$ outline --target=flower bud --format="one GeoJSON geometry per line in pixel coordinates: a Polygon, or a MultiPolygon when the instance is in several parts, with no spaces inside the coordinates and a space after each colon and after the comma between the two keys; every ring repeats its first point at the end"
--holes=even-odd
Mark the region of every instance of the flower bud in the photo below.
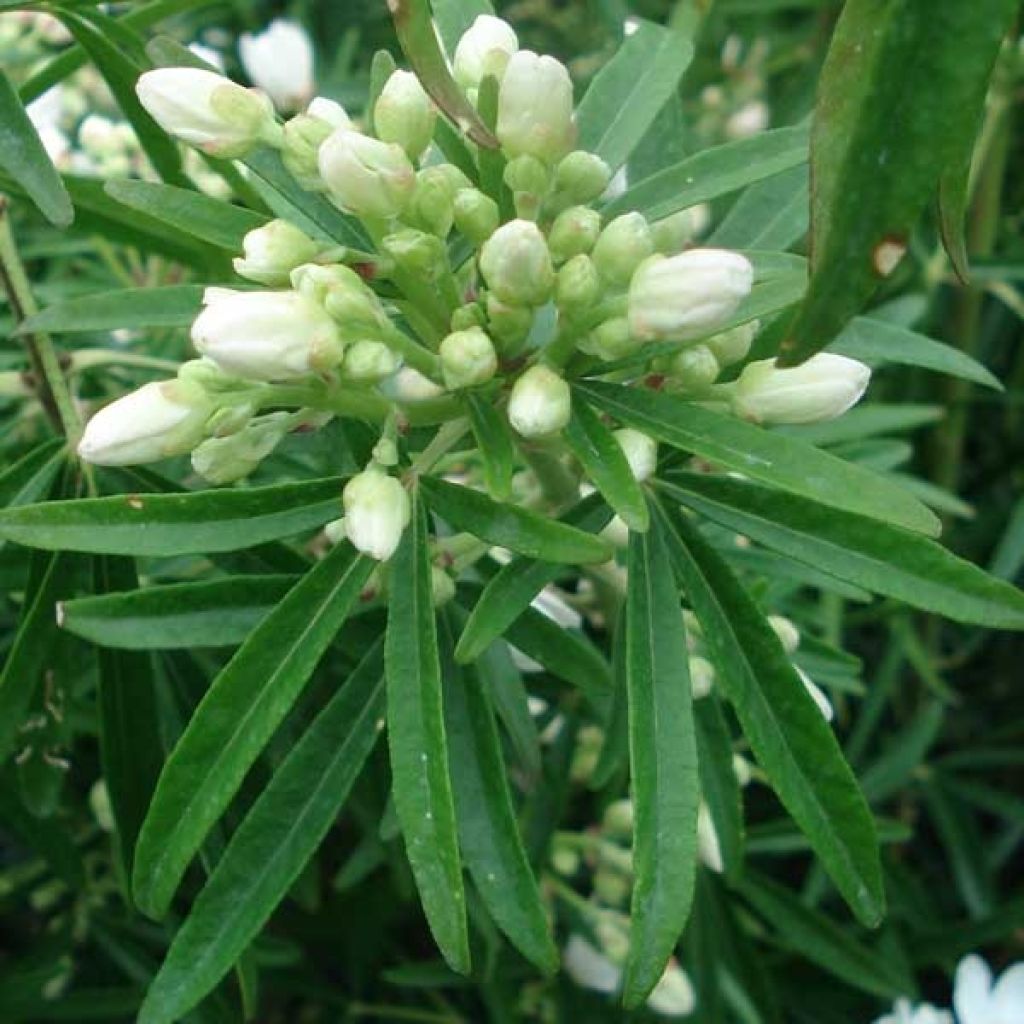
{"type": "Polygon", "coordinates": [[[716,829],[707,804],[702,799],[698,807],[697,824],[698,858],[709,869],[720,874],[724,869],[724,863],[720,844],[716,829]]]}
{"type": "Polygon", "coordinates": [[[345,516],[345,534],[358,551],[379,561],[388,560],[397,548],[404,530],[411,518],[411,507],[409,497],[401,483],[375,466],[371,466],[349,480],[342,493],[345,516]]]}
{"type": "Polygon", "coordinates": [[[410,200],[416,184],[416,174],[401,146],[371,138],[351,129],[342,128],[334,131],[320,147],[318,157],[319,170],[331,198],[336,204],[360,217],[389,218],[398,215],[410,200]]]}
{"type": "Polygon", "coordinates": [[[525,193],[535,196],[543,196],[548,191],[550,180],[550,173],[544,162],[529,154],[523,154],[508,161],[503,174],[504,182],[513,193],[525,193]]]}
{"type": "Polygon", "coordinates": [[[770,615],[767,620],[779,639],[786,654],[793,654],[798,649],[800,642],[800,632],[792,621],[782,616],[770,615]]]}
{"type": "Polygon", "coordinates": [[[274,135],[278,131],[271,101],[262,93],[244,88],[213,72],[194,68],[161,68],[143,73],[136,84],[136,93],[144,108],[169,133],[213,156],[231,158],[243,156],[256,145],[274,135]]]}
{"type": "Polygon", "coordinates": [[[565,66],[551,56],[540,56],[530,51],[518,51],[509,61],[500,87],[496,133],[506,154],[512,158],[527,153],[551,165],[567,154],[575,142],[576,130],[573,115],[573,92],[571,80],[565,66]]]}
{"type": "Polygon", "coordinates": [[[642,340],[687,340],[711,333],[734,313],[744,297],[749,294],[753,281],[753,267],[744,256],[727,250],[713,249],[693,249],[671,257],[653,256],[644,261],[633,276],[629,288],[629,319],[633,334],[642,340]]]}
{"type": "Polygon", "coordinates": [[[591,307],[597,300],[600,294],[601,286],[599,275],[589,256],[582,254],[574,257],[563,265],[556,278],[555,300],[557,307],[570,315],[581,313],[591,307]]]}
{"type": "Polygon", "coordinates": [[[627,902],[631,889],[631,881],[629,877],[616,870],[603,866],[599,866],[592,876],[592,886],[594,895],[604,904],[611,907],[621,907],[627,902]]]}
{"type": "Polygon", "coordinates": [[[451,314],[450,327],[453,332],[461,331],[474,327],[484,327],[488,321],[486,315],[479,302],[470,302],[459,307],[451,314]]]}
{"type": "Polygon", "coordinates": [[[449,573],[437,566],[431,566],[431,581],[432,603],[434,608],[442,607],[454,598],[456,591],[455,581],[449,573]]]}
{"type": "Polygon", "coordinates": [[[646,1007],[656,1014],[672,1017],[685,1017],[693,1013],[696,1005],[696,996],[690,980],[674,956],[669,962],[660,978],[647,1000],[646,1007]]]}
{"type": "Polygon", "coordinates": [[[760,321],[754,320],[708,338],[705,343],[714,355],[719,365],[725,367],[741,361],[745,359],[760,328],[760,321]]]}
{"type": "Polygon", "coordinates": [[[605,161],[595,154],[582,150],[577,150],[570,153],[558,164],[555,181],[557,190],[571,202],[581,204],[592,202],[603,194],[613,176],[611,170],[605,161]]]}
{"type": "Polygon", "coordinates": [[[543,437],[563,429],[569,421],[571,406],[571,396],[569,386],[558,374],[544,364],[537,364],[526,370],[516,381],[512,389],[508,407],[509,420],[516,431],[525,438],[543,437]]]}
{"type": "Polygon", "coordinates": [[[601,232],[592,254],[595,263],[603,278],[614,285],[623,286],[629,283],[638,267],[654,250],[649,224],[642,215],[634,212],[622,215],[611,221],[601,232]]]}
{"type": "Polygon", "coordinates": [[[834,716],[834,711],[828,698],[822,690],[807,674],[803,669],[794,665],[794,669],[825,720],[831,722],[834,716]]]}
{"type": "Polygon", "coordinates": [[[710,212],[707,204],[699,204],[679,211],[654,223],[651,228],[656,250],[666,254],[675,254],[681,251],[685,246],[706,229],[710,221],[710,212]]]}
{"type": "Polygon", "coordinates": [[[382,385],[382,390],[394,400],[404,404],[413,404],[435,398],[444,394],[444,389],[416,370],[411,367],[404,366],[393,377],[382,385]]]}
{"type": "Polygon", "coordinates": [[[263,33],[254,34],[246,33],[239,38],[239,55],[246,73],[253,84],[267,93],[277,108],[288,111],[298,109],[309,100],[315,88],[313,69],[314,54],[310,37],[300,25],[283,19],[275,19],[263,33]]]}
{"type": "Polygon", "coordinates": [[[328,99],[317,96],[310,104],[305,114],[298,115],[285,122],[282,131],[281,154],[286,168],[304,189],[314,191],[321,190],[324,186],[319,172],[318,155],[320,146],[336,128],[351,127],[351,122],[342,105],[328,99]]]}
{"type": "Polygon", "coordinates": [[[341,362],[344,346],[338,327],[322,307],[299,292],[237,292],[222,296],[215,295],[193,323],[191,337],[198,352],[214,360],[225,371],[249,378],[268,381],[286,380],[309,373],[331,369],[341,362]]]}
{"type": "Polygon", "coordinates": [[[580,349],[605,361],[613,361],[625,357],[637,349],[638,343],[631,335],[626,317],[614,317],[599,325],[584,339],[578,344],[580,349]]]}
{"type": "Polygon", "coordinates": [[[382,244],[383,251],[392,258],[398,267],[427,280],[434,280],[445,263],[446,254],[443,241],[436,236],[410,227],[384,237],[382,244]]]}
{"type": "Polygon", "coordinates": [[[195,472],[212,484],[219,485],[235,482],[247,476],[257,468],[262,460],[270,454],[288,431],[291,418],[289,413],[279,412],[254,420],[241,430],[226,437],[212,437],[199,444],[192,453],[192,465],[195,472]]]}
{"type": "Polygon", "coordinates": [[[577,934],[571,936],[565,947],[563,954],[563,965],[566,973],[576,984],[582,988],[610,995],[618,991],[622,976],[622,969],[583,937],[577,934]]]}
{"type": "Polygon", "coordinates": [[[752,422],[772,424],[806,424],[834,419],[849,410],[864,395],[872,372],[866,365],[854,359],[831,353],[818,353],[797,367],[777,368],[775,360],[760,360],[748,364],[737,379],[732,394],[732,407],[734,414],[752,422]]]}
{"type": "Polygon", "coordinates": [[[283,286],[288,284],[290,272],[298,266],[313,261],[319,253],[321,247],[303,232],[288,221],[276,219],[259,228],[249,231],[243,239],[243,256],[233,260],[233,267],[240,276],[267,286],[283,286]]]}
{"type": "Polygon", "coordinates": [[[200,388],[178,380],[149,383],[107,405],[89,420],[77,450],[83,460],[97,465],[112,466],[141,464],[188,452],[204,435],[206,423],[213,409],[210,400],[200,388]]]}
{"type": "Polygon", "coordinates": [[[399,144],[411,160],[417,161],[432,142],[437,115],[433,104],[416,75],[408,71],[396,70],[387,80],[374,106],[373,124],[375,133],[382,142],[399,144]]]}
{"type": "Polygon", "coordinates": [[[503,303],[522,306],[541,306],[550,297],[554,282],[554,271],[544,237],[536,224],[523,220],[514,220],[503,225],[495,231],[482,247],[479,259],[480,269],[489,288],[503,303]]]}
{"type": "Polygon", "coordinates": [[[506,354],[514,352],[528,337],[534,320],[533,310],[528,307],[507,304],[501,301],[495,294],[489,293],[486,300],[487,324],[489,334],[495,339],[506,354]]]}
{"type": "Polygon", "coordinates": [[[608,837],[618,840],[628,841],[632,839],[635,819],[634,806],[632,800],[623,798],[613,801],[606,807],[602,817],[602,829],[608,837]]]}
{"type": "Polygon", "coordinates": [[[455,196],[453,210],[455,227],[472,243],[477,246],[481,245],[494,233],[500,222],[500,215],[497,203],[491,198],[475,188],[459,189],[455,196]]]}
{"type": "Polygon", "coordinates": [[[714,384],[720,374],[720,367],[710,347],[704,343],[683,350],[672,359],[669,372],[674,383],[681,389],[694,394],[704,393],[714,384]]]}
{"type": "Polygon", "coordinates": [[[565,262],[577,255],[590,254],[601,232],[601,218],[597,211],[584,206],[574,206],[565,210],[557,216],[552,225],[548,237],[548,245],[553,261],[557,264],[565,262]]]}
{"type": "Polygon", "coordinates": [[[691,655],[688,660],[688,664],[692,696],[694,700],[706,698],[711,692],[714,683],[715,673],[712,665],[707,659],[697,655],[691,655]]]}
{"type": "Polygon", "coordinates": [[[631,471],[638,482],[644,482],[656,472],[658,447],[654,439],[632,428],[622,428],[614,431],[614,436],[625,455],[631,471]]]}
{"type": "Polygon", "coordinates": [[[439,350],[443,377],[446,387],[452,390],[470,387],[484,383],[492,378],[497,370],[498,362],[493,344],[485,332],[479,327],[473,327],[466,330],[451,333],[442,341],[439,350]]]}
{"type": "Polygon", "coordinates": [[[491,15],[480,15],[462,36],[457,45],[453,62],[455,78],[465,89],[478,88],[485,77],[492,76],[501,81],[510,58],[518,49],[518,39],[515,32],[508,23],[491,15]]]}
{"type": "Polygon", "coordinates": [[[359,383],[375,383],[394,374],[400,366],[400,359],[387,345],[378,341],[364,339],[357,341],[346,348],[340,374],[347,380],[359,383]]]}

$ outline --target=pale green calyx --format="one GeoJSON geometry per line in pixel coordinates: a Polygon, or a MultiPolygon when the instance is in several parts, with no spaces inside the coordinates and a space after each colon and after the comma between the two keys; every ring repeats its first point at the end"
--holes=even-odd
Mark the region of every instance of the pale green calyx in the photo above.
{"type": "Polygon", "coordinates": [[[293,417],[287,412],[278,412],[253,420],[237,432],[224,437],[212,437],[199,444],[192,452],[192,466],[199,475],[212,484],[219,485],[235,482],[249,475],[274,449],[291,427],[293,417]]]}
{"type": "Polygon", "coordinates": [[[710,346],[706,344],[698,344],[685,349],[673,358],[669,370],[672,381],[680,389],[696,394],[703,394],[714,384],[719,375],[721,368],[710,346]]]}
{"type": "Polygon", "coordinates": [[[539,306],[549,299],[554,283],[554,270],[544,236],[536,224],[522,219],[509,222],[498,229],[482,247],[479,261],[482,274],[489,288],[501,301],[512,305],[539,306]]]}
{"type": "Polygon", "coordinates": [[[417,161],[421,157],[432,141],[437,115],[433,103],[414,74],[403,70],[396,70],[387,80],[374,107],[373,120],[375,133],[379,139],[385,142],[398,144],[412,161],[417,161]]]}
{"type": "Polygon", "coordinates": [[[446,387],[453,390],[479,385],[491,379],[497,371],[498,361],[494,346],[487,334],[480,327],[472,327],[468,329],[451,333],[442,341],[439,351],[443,377],[446,387]]]}
{"type": "Polygon", "coordinates": [[[720,366],[724,367],[732,365],[745,359],[760,328],[760,322],[755,320],[712,336],[705,343],[714,354],[720,366]]]}
{"type": "Polygon", "coordinates": [[[509,420],[516,431],[525,438],[545,437],[562,429],[568,424],[571,408],[571,397],[569,385],[553,370],[542,364],[537,364],[525,371],[516,381],[512,389],[508,409],[509,420]]]}

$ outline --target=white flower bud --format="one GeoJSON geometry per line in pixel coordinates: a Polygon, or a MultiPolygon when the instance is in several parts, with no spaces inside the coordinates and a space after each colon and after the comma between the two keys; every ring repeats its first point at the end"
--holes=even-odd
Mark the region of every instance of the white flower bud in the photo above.
{"type": "Polygon", "coordinates": [[[502,302],[516,306],[540,306],[550,297],[554,283],[554,271],[545,239],[537,225],[527,220],[513,220],[498,228],[482,246],[479,261],[480,269],[489,288],[502,302]]]}
{"type": "Polygon", "coordinates": [[[512,389],[508,407],[509,420],[516,431],[525,438],[543,437],[563,429],[569,421],[571,406],[570,386],[555,372],[542,364],[537,364],[525,371],[516,381],[512,389]]]}
{"type": "Polygon", "coordinates": [[[335,129],[351,127],[351,121],[341,104],[318,96],[309,105],[306,112],[290,118],[283,126],[280,150],[285,167],[305,190],[318,191],[323,190],[318,161],[319,147],[335,129]]]}
{"type": "Polygon", "coordinates": [[[416,75],[405,70],[396,70],[387,80],[374,107],[374,132],[381,141],[400,145],[412,161],[418,160],[432,141],[437,115],[433,104],[416,75]]]}
{"type": "Polygon", "coordinates": [[[565,66],[551,56],[540,56],[530,51],[521,51],[514,54],[509,61],[500,87],[496,133],[506,154],[512,158],[525,154],[534,156],[553,165],[572,149],[576,136],[573,108],[573,92],[571,79],[565,66]]]}
{"type": "Polygon", "coordinates": [[[736,140],[750,137],[761,133],[766,130],[769,120],[769,111],[767,106],[762,100],[753,100],[740,108],[728,118],[725,127],[725,133],[728,139],[736,140]]]}
{"type": "Polygon", "coordinates": [[[259,228],[248,231],[243,240],[243,256],[233,259],[233,267],[240,276],[267,286],[282,286],[288,284],[291,271],[301,265],[314,261],[320,250],[320,246],[303,232],[288,221],[276,219],[259,228]]]}
{"type": "Polygon", "coordinates": [[[651,228],[656,250],[666,254],[674,254],[680,252],[685,246],[706,229],[710,222],[710,211],[707,204],[699,204],[679,211],[654,223],[651,228]]]}
{"type": "Polygon", "coordinates": [[[460,39],[455,50],[453,65],[456,80],[466,89],[477,89],[485,77],[492,76],[500,80],[504,74],[510,58],[518,49],[518,39],[515,32],[508,23],[491,15],[480,15],[460,39]]]}
{"type": "Polygon", "coordinates": [[[798,649],[800,642],[800,635],[799,631],[793,622],[787,618],[777,615],[770,615],[767,620],[779,639],[786,654],[792,654],[798,649]]]}
{"type": "Polygon", "coordinates": [[[832,705],[823,691],[799,666],[793,665],[795,670],[808,693],[814,701],[825,720],[830,723],[834,716],[832,705]]]}
{"type": "Polygon", "coordinates": [[[688,660],[688,665],[691,684],[692,699],[696,700],[703,699],[710,695],[713,687],[715,676],[714,668],[706,658],[698,655],[691,655],[688,660]]]}
{"type": "Polygon", "coordinates": [[[569,977],[580,987],[607,994],[614,994],[618,990],[622,974],[621,968],[580,935],[572,935],[563,952],[563,966],[569,977]]]}
{"type": "Polygon", "coordinates": [[[635,818],[635,811],[632,799],[622,798],[612,802],[606,807],[602,817],[602,830],[610,837],[618,840],[629,841],[633,834],[635,818]]]}
{"type": "Polygon", "coordinates": [[[400,369],[392,378],[384,383],[382,390],[394,400],[404,404],[413,404],[436,398],[444,394],[444,389],[413,368],[406,366],[400,369]]]}
{"type": "Polygon", "coordinates": [[[497,371],[498,361],[494,346],[487,334],[480,327],[473,327],[466,330],[453,332],[442,340],[439,350],[443,377],[446,387],[452,390],[479,385],[491,379],[497,371]]]}
{"type": "Polygon", "coordinates": [[[277,108],[287,111],[300,109],[314,93],[313,62],[314,57],[311,39],[304,29],[296,23],[280,19],[271,22],[267,29],[257,34],[244,33],[239,40],[239,55],[246,73],[253,84],[267,93],[277,108]]]}
{"type": "Polygon", "coordinates": [[[643,482],[653,475],[657,467],[657,457],[658,449],[657,442],[646,434],[631,428],[622,428],[614,431],[614,436],[625,455],[631,471],[638,482],[643,482]]]}
{"type": "Polygon", "coordinates": [[[717,873],[722,873],[724,869],[724,863],[719,840],[716,829],[707,804],[702,799],[698,807],[697,824],[698,858],[709,869],[717,873]]]}
{"type": "Polygon", "coordinates": [[[655,1013],[662,1016],[681,1017],[690,1015],[696,1007],[696,996],[690,980],[675,958],[671,958],[662,976],[648,998],[646,1006],[655,1013]]]}
{"type": "Polygon", "coordinates": [[[392,375],[399,369],[400,358],[384,343],[372,340],[360,340],[348,346],[345,350],[341,371],[342,376],[347,380],[359,383],[376,383],[392,375]]]}
{"type": "Polygon", "coordinates": [[[89,420],[77,450],[83,460],[97,465],[112,466],[141,464],[188,452],[203,437],[205,425],[212,411],[212,405],[201,389],[176,380],[149,383],[104,407],[89,420]]]}
{"type": "Polygon", "coordinates": [[[643,262],[634,274],[629,286],[628,313],[633,334],[643,340],[688,340],[710,333],[734,313],[742,299],[751,291],[754,269],[744,256],[727,250],[711,249],[693,249],[671,257],[653,256],[643,262]]]}
{"type": "Polygon", "coordinates": [[[729,366],[745,359],[749,352],[754,339],[760,329],[760,321],[754,320],[708,338],[705,343],[715,357],[720,367],[729,366]]]}
{"type": "Polygon", "coordinates": [[[648,222],[641,214],[633,212],[622,215],[611,221],[601,233],[593,250],[592,257],[602,277],[614,285],[623,286],[629,283],[638,267],[655,250],[648,222]]]}
{"type": "Polygon", "coordinates": [[[163,68],[144,72],[136,84],[136,91],[140,101],[151,116],[169,133],[213,156],[231,158],[241,156],[277,131],[271,101],[262,93],[244,88],[213,72],[192,68],[163,68]]]}
{"type": "Polygon", "coordinates": [[[698,394],[707,391],[719,376],[720,366],[711,348],[706,343],[689,347],[673,357],[669,370],[672,379],[676,385],[686,391],[698,394]]]}
{"type": "Polygon", "coordinates": [[[345,514],[345,531],[348,538],[358,551],[380,561],[388,560],[397,548],[404,530],[411,518],[411,507],[409,497],[401,483],[374,465],[350,479],[343,491],[342,497],[345,514]]]}
{"type": "Polygon", "coordinates": [[[225,296],[214,289],[214,294],[192,326],[191,336],[197,351],[215,361],[225,371],[247,378],[270,381],[291,379],[308,373],[331,369],[341,362],[344,347],[338,326],[320,305],[298,292],[229,292],[225,296]]]}
{"type": "Polygon", "coordinates": [[[791,368],[777,368],[775,360],[759,360],[747,365],[736,382],[732,394],[732,409],[736,415],[754,422],[772,424],[806,424],[834,419],[849,410],[863,395],[869,382],[871,372],[868,366],[854,359],[831,353],[818,353],[802,364],[791,368]]]}
{"type": "Polygon", "coordinates": [[[398,215],[410,200],[416,185],[416,172],[401,146],[371,138],[351,129],[336,129],[320,146],[318,157],[320,173],[331,197],[338,205],[358,216],[388,218],[398,215]]]}

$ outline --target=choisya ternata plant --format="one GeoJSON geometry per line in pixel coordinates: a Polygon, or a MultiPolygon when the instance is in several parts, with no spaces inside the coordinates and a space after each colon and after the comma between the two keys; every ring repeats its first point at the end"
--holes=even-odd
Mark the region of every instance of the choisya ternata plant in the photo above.
{"type": "MultiPolygon", "coordinates": [[[[948,555],[934,542],[935,516],[888,478],[826,453],[788,430],[841,417],[865,394],[868,366],[833,352],[784,368],[761,343],[759,319],[777,315],[765,288],[794,258],[694,245],[686,208],[656,219],[631,206],[638,193],[609,194],[614,166],[578,145],[572,82],[559,61],[522,50],[508,24],[483,16],[452,53],[453,80],[429,81],[451,124],[410,71],[387,76],[360,123],[324,97],[281,124],[265,96],[196,66],[145,72],[137,97],[164,130],[215,159],[270,162],[292,199],[246,234],[232,266],[238,278],[208,286],[190,332],[199,358],[96,411],[77,446],[83,461],[114,470],[187,454],[197,475],[215,486],[244,482],[288,437],[300,443],[340,425],[362,439],[353,471],[337,477],[183,494],[132,494],[17,508],[3,517],[4,535],[24,543],[114,554],[213,554],[245,548],[289,578],[228,577],[199,584],[206,606],[250,586],[263,613],[223,639],[243,643],[219,673],[171,750],[140,821],[126,821],[124,792],[110,786],[136,905],[155,917],[167,913],[192,863],[346,622],[386,605],[385,630],[367,629],[343,653],[355,666],[287,755],[241,822],[177,933],[143,1006],[143,1021],[173,1021],[208,992],[240,957],[328,830],[385,729],[395,818],[432,935],[451,968],[471,970],[465,867],[479,901],[517,950],[546,972],[559,962],[549,917],[564,913],[578,938],[565,960],[574,973],[592,952],[604,960],[628,1006],[688,1003],[676,953],[692,904],[698,860],[735,881],[741,868],[740,778],[733,765],[733,719],[744,745],[860,922],[876,924],[885,907],[873,818],[830,728],[831,705],[795,662],[793,625],[765,615],[729,557],[738,536],[846,582],[967,621],[1019,628],[1024,622],[1020,595],[948,555]],[[583,690],[550,723],[570,733],[580,704],[604,727],[603,744],[577,776],[598,786],[629,775],[630,802],[590,902],[576,895],[573,834],[523,836],[497,723],[523,726],[495,681],[494,658],[511,644],[583,690]],[[559,635],[539,612],[569,565],[582,581],[560,591],[614,635],[611,663],[577,631],[559,635]],[[313,563],[278,541],[315,531],[313,563]]],[[[200,589],[97,597],[102,604],[199,599],[200,589]]],[[[71,600],[59,612],[70,627],[79,611],[71,600]]]]}

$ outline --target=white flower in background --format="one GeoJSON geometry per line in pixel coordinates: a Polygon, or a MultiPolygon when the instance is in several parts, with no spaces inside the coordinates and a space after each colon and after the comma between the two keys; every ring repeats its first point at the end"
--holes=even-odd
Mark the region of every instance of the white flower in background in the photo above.
{"type": "Polygon", "coordinates": [[[896,1001],[890,1013],[876,1019],[875,1024],[953,1024],[953,1017],[947,1011],[938,1009],[933,1006],[926,1004],[915,1006],[905,999],[901,999],[896,1001]]]}
{"type": "Polygon", "coordinates": [[[376,466],[372,466],[350,479],[342,493],[344,512],[345,534],[358,551],[380,561],[388,560],[397,548],[404,530],[411,518],[411,506],[408,494],[399,481],[376,466]]]}
{"type": "Polygon", "coordinates": [[[143,73],[135,84],[139,100],[152,117],[169,133],[211,155],[228,158],[242,156],[258,143],[267,140],[277,129],[272,106],[267,96],[255,90],[247,89],[214,72],[193,68],[162,68],[143,73]]]}
{"type": "Polygon", "coordinates": [[[960,961],[955,973],[953,1002],[958,1024],[1022,1024],[1024,1020],[1024,962],[1019,962],[1009,967],[994,982],[992,970],[978,954],[971,954],[960,961]]]}
{"type": "Polygon", "coordinates": [[[506,154],[512,158],[527,154],[552,165],[569,153],[575,142],[576,130],[573,112],[573,88],[567,69],[556,58],[527,51],[518,51],[509,60],[500,89],[496,133],[506,154]]]}
{"type": "Polygon", "coordinates": [[[690,980],[674,958],[667,965],[661,978],[647,999],[647,1007],[658,1015],[673,1017],[687,1016],[692,1013],[696,1006],[696,997],[690,980]]]}
{"type": "Polygon", "coordinates": [[[197,57],[201,60],[210,65],[222,74],[226,71],[223,57],[221,53],[213,48],[198,42],[189,43],[188,49],[197,57]]]}
{"type": "Polygon", "coordinates": [[[315,90],[313,62],[314,58],[312,42],[305,30],[295,22],[277,18],[262,33],[242,35],[239,41],[239,55],[246,73],[253,84],[268,94],[276,107],[283,111],[297,110],[307,103],[315,90]]]}
{"type": "Polygon", "coordinates": [[[839,417],[859,401],[868,386],[871,374],[870,368],[857,360],[831,353],[819,352],[800,365],[789,368],[779,368],[774,360],[758,360],[747,365],[733,386],[731,397],[733,414],[757,423],[800,425],[830,420],[839,417]]]}
{"type": "Polygon", "coordinates": [[[736,140],[750,137],[765,131],[769,122],[769,110],[766,104],[760,100],[753,100],[741,107],[728,118],[725,127],[725,133],[728,139],[736,140]]]}
{"type": "Polygon", "coordinates": [[[541,364],[537,364],[522,374],[513,385],[508,407],[509,420],[516,431],[525,438],[542,437],[558,431],[565,427],[569,420],[571,408],[571,395],[569,386],[556,372],[541,364]]]}
{"type": "Polygon", "coordinates": [[[502,79],[510,58],[518,49],[518,38],[512,27],[504,21],[491,15],[480,15],[460,39],[455,50],[453,65],[456,79],[465,89],[477,89],[484,78],[489,75],[502,79]]]}
{"type": "Polygon", "coordinates": [[[698,809],[697,822],[697,836],[698,858],[709,869],[717,873],[722,873],[724,869],[724,862],[717,832],[707,804],[701,799],[698,809]]]}
{"type": "Polygon", "coordinates": [[[652,438],[632,428],[622,428],[614,431],[614,436],[625,455],[631,471],[638,482],[643,482],[653,475],[657,467],[657,457],[658,449],[657,442],[652,438]]]}
{"type": "Polygon", "coordinates": [[[805,688],[814,701],[825,720],[831,722],[834,716],[834,711],[830,702],[824,692],[814,682],[800,666],[793,665],[794,669],[801,680],[805,688]]]}
{"type": "Polygon", "coordinates": [[[319,147],[318,160],[320,173],[331,197],[340,206],[360,217],[389,218],[400,213],[410,200],[416,185],[415,170],[401,146],[372,138],[350,128],[341,127],[335,130],[319,147]]]}
{"type": "Polygon", "coordinates": [[[56,85],[28,104],[26,111],[51,161],[59,167],[65,166],[70,153],[71,143],[60,126],[63,111],[64,85],[56,85]]]}

